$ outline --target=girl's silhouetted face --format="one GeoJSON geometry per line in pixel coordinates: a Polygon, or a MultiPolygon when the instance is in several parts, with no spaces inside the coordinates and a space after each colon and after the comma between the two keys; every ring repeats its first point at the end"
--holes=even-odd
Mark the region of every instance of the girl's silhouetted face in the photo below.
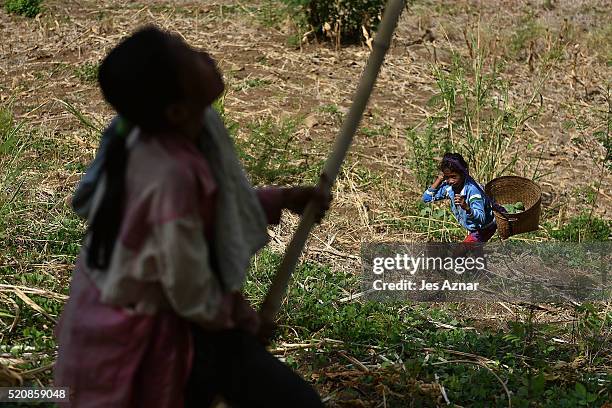
{"type": "Polygon", "coordinates": [[[194,140],[198,138],[203,125],[203,112],[209,106],[223,93],[224,87],[223,81],[214,61],[206,52],[195,50],[178,37],[174,37],[173,41],[176,47],[183,98],[167,107],[166,113],[169,121],[187,137],[194,140]]]}

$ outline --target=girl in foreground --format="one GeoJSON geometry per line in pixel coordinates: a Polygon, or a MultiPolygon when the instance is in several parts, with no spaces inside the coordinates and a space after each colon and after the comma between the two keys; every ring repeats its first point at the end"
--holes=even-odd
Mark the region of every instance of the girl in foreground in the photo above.
{"type": "Polygon", "coordinates": [[[99,154],[94,173],[89,173],[80,187],[77,208],[88,214],[89,228],[71,283],[70,296],[57,329],[59,354],[55,369],[55,385],[71,387],[73,407],[207,407],[220,395],[234,407],[322,407],[319,396],[305,381],[267,352],[255,335],[259,328],[259,317],[241,293],[251,256],[267,243],[266,224],[278,222],[283,207],[300,214],[310,199],[317,200],[324,213],[330,198],[310,187],[252,189],[244,175],[223,124],[209,105],[223,92],[223,82],[213,61],[204,53],[192,49],[178,37],[150,26],[136,32],[113,49],[100,66],[99,82],[104,96],[122,118],[135,125],[127,137],[119,132],[107,138],[103,154],[99,154]]]}

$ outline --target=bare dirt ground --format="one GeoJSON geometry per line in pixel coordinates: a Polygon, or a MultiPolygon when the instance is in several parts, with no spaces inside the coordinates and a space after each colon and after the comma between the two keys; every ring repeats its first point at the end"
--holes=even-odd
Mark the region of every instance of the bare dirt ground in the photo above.
{"type": "MultiPolygon", "coordinates": [[[[410,153],[405,131],[434,113],[427,101],[437,92],[431,63],[450,63],[450,50],[469,56],[463,28],[476,29],[478,23],[484,40],[496,45],[500,56],[512,53],[501,76],[510,83],[511,102],[518,107],[528,101],[535,88],[539,89],[541,113],[520,131],[518,144],[535,146],[520,157],[516,173],[530,175],[538,164],[547,173],[540,181],[545,194],[543,221],[562,222],[590,205],[585,196],[599,186],[594,213],[608,221],[612,216],[612,177],[600,164],[606,150],[591,135],[604,129],[608,103],[606,93],[612,79],[609,1],[419,1],[404,13],[362,123],[364,130],[356,136],[354,147],[334,192],[336,199],[326,222],[315,230],[305,255],[341,270],[359,269],[359,247],[364,241],[428,239],[424,231],[394,228],[386,221],[406,218],[400,206],[418,201],[422,192],[406,162],[410,153]],[[535,21],[543,28],[535,38],[513,51],[513,40],[527,21],[535,21]],[[542,62],[552,43],[563,43],[561,54],[552,65],[542,62]]],[[[55,163],[50,169],[31,169],[32,178],[39,181],[27,192],[34,200],[53,200],[56,206],[63,206],[97,147],[99,134],[86,128],[66,107],[62,99],[103,126],[114,114],[104,102],[94,81],[88,79],[86,68],[96,64],[123,37],[142,24],[152,23],[179,33],[191,44],[207,49],[218,62],[225,77],[227,92],[224,101],[226,117],[238,124],[237,136],[241,141],[249,136],[248,125],[267,119],[279,123],[286,119],[301,118],[294,135],[305,155],[312,161],[325,158],[350,102],[370,50],[364,44],[335,49],[332,45],[311,40],[298,46],[287,43],[296,28],[287,20],[270,18],[271,2],[205,1],[95,1],[46,0],[44,13],[33,20],[0,12],[0,103],[11,104],[17,118],[26,120],[33,134],[57,148],[31,160],[55,163]]],[[[272,231],[274,247],[282,251],[298,220],[288,214],[283,223],[272,231]]],[[[502,308],[489,307],[482,311],[483,321],[495,326],[506,311],[502,308]]],[[[55,267],[66,279],[71,266],[60,261],[55,267]]]]}

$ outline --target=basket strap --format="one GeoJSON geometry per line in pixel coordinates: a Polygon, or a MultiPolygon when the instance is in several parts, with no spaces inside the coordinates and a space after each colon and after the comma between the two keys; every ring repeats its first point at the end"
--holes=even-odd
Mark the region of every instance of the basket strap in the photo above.
{"type": "Polygon", "coordinates": [[[495,199],[486,194],[479,184],[479,183],[474,180],[469,174],[466,174],[465,177],[468,180],[472,181],[473,183],[479,191],[485,200],[486,201],[488,201],[494,210],[506,216],[509,215],[507,211],[504,207],[497,203],[495,199]]]}

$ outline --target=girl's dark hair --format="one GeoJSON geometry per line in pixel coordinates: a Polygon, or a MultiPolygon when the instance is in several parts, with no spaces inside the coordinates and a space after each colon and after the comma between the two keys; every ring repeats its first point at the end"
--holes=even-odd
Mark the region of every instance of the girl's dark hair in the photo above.
{"type": "MultiPolygon", "coordinates": [[[[106,101],[111,104],[121,117],[145,130],[164,130],[169,126],[165,119],[165,109],[171,103],[180,99],[182,92],[179,80],[178,66],[180,62],[177,52],[177,43],[170,34],[152,26],[148,26],[139,30],[123,41],[109,53],[102,63],[99,70],[99,84],[106,101]]],[[[108,268],[116,239],[119,233],[123,209],[126,172],[128,157],[125,133],[121,134],[115,125],[107,150],[103,170],[106,177],[105,192],[89,227],[91,238],[87,256],[87,263],[90,267],[103,270],[108,268]]]]}
{"type": "Polygon", "coordinates": [[[107,147],[104,169],[106,185],[104,195],[89,227],[91,238],[87,255],[87,263],[89,267],[103,270],[108,268],[116,239],[118,235],[121,222],[125,184],[125,173],[128,155],[125,143],[125,136],[113,134],[107,147]]]}
{"type": "Polygon", "coordinates": [[[104,97],[120,115],[144,130],[160,130],[168,127],[165,118],[165,109],[171,103],[180,99],[182,95],[181,86],[179,80],[178,41],[169,33],[152,26],[147,26],[139,30],[123,41],[110,52],[100,65],[99,74],[99,83],[104,97]]]}
{"type": "Polygon", "coordinates": [[[446,153],[440,163],[439,167],[439,171],[448,170],[460,173],[465,175],[469,172],[469,168],[467,163],[464,159],[461,154],[457,153],[446,153]]]}

